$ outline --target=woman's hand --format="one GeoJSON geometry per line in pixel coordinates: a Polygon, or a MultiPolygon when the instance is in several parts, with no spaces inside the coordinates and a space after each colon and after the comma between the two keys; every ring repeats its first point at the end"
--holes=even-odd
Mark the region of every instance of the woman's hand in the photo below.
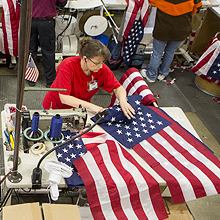
{"type": "Polygon", "coordinates": [[[125,116],[129,119],[134,118],[135,112],[135,111],[129,103],[125,100],[121,101],[120,100],[120,105],[122,109],[122,112],[123,110],[125,116]]]}

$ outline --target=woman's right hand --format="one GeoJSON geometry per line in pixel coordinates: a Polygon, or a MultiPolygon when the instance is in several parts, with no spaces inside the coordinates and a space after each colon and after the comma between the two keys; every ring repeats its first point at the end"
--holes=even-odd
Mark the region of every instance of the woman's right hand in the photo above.
{"type": "Polygon", "coordinates": [[[96,114],[100,112],[104,111],[103,107],[102,107],[92,104],[90,110],[94,112],[96,114]]]}

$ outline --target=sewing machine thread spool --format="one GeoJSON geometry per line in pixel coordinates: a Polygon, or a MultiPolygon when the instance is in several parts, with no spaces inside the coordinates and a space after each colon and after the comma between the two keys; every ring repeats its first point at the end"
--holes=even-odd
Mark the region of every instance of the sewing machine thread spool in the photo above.
{"type": "Polygon", "coordinates": [[[50,141],[56,143],[57,143],[63,140],[63,137],[64,139],[62,132],[61,134],[62,129],[63,119],[59,114],[56,114],[56,115],[52,117],[50,129],[49,131],[45,132],[45,138],[50,141]]]}
{"type": "Polygon", "coordinates": [[[43,138],[43,132],[38,128],[39,124],[39,114],[38,112],[34,112],[33,116],[32,121],[31,127],[26,128],[24,131],[24,136],[29,140],[34,141],[38,141],[43,138]]]}

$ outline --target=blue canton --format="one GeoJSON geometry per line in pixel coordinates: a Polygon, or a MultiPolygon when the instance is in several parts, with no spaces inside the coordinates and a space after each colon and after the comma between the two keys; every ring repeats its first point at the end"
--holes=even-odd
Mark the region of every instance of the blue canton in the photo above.
{"type": "MultiPolygon", "coordinates": [[[[140,104],[141,96],[137,95],[128,97],[128,101],[132,106],[135,110],[136,114],[135,113],[135,118],[129,120],[124,114],[120,106],[121,105],[116,105],[109,109],[110,114],[106,118],[103,122],[99,124],[104,130],[115,138],[119,142],[124,146],[128,148],[131,148],[142,141],[147,139],[158,132],[171,124],[171,123],[155,112],[150,108],[140,104]]],[[[93,116],[92,120],[95,121],[95,119],[93,116]]]]}
{"type": "MultiPolygon", "coordinates": [[[[76,160],[82,156],[87,152],[86,148],[83,143],[81,138],[79,138],[66,144],[56,150],[57,157],[59,161],[64,163],[73,168],[73,173],[69,178],[65,178],[67,186],[69,187],[73,187],[77,186],[84,185],[83,181],[79,175],[77,170],[73,163],[76,160]]],[[[64,138],[63,142],[69,139],[78,134],[79,133],[72,133],[68,130],[62,132],[64,136],[64,138]]],[[[58,144],[54,145],[57,146],[58,144]]]]}
{"type": "Polygon", "coordinates": [[[219,54],[213,63],[208,72],[207,75],[210,76],[215,79],[220,80],[220,54],[219,54]]]}
{"type": "Polygon", "coordinates": [[[131,64],[132,58],[135,54],[136,53],[139,42],[142,40],[144,34],[144,30],[143,25],[141,20],[136,20],[133,25],[132,28],[124,42],[124,48],[123,59],[123,63],[129,66],[131,64]]]}

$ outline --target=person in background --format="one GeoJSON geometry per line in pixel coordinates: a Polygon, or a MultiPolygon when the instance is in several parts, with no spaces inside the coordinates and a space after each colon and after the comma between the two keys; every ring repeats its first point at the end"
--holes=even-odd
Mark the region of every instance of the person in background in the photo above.
{"type": "Polygon", "coordinates": [[[151,57],[149,66],[146,72],[141,70],[142,76],[146,78],[148,82],[152,83],[156,81],[157,78],[160,81],[164,79],[169,73],[169,69],[173,59],[175,51],[177,50],[183,40],[185,40],[190,34],[192,30],[192,16],[202,5],[201,0],[149,0],[149,3],[153,6],[157,7],[156,17],[155,22],[153,33],[153,53],[151,57]],[[161,63],[162,54],[164,56],[161,63]]]}
{"type": "MultiPolygon", "coordinates": [[[[42,51],[43,63],[44,74],[46,79],[46,87],[49,88],[53,82],[56,76],[55,65],[55,19],[54,19],[57,14],[56,6],[60,7],[64,7],[68,0],[33,0],[32,18],[31,29],[30,42],[29,49],[29,53],[31,53],[34,60],[35,64],[37,64],[37,59],[38,45],[40,45],[42,51]]],[[[29,86],[35,86],[35,82],[28,81],[29,86]]]]}
{"type": "Polygon", "coordinates": [[[98,91],[100,87],[109,93],[114,92],[116,96],[120,103],[121,108],[127,118],[130,119],[134,117],[135,111],[132,107],[127,101],[127,97],[126,91],[121,85],[115,77],[113,73],[109,68],[104,62],[110,58],[110,52],[106,46],[97,39],[93,39],[89,37],[84,37],[79,41],[78,48],[79,56],[69,57],[63,60],[59,65],[57,69],[56,78],[52,84],[51,88],[55,88],[66,89],[66,92],[62,91],[48,91],[44,99],[42,104],[44,109],[61,109],[78,108],[80,105],[85,108],[90,110],[96,114],[103,111],[103,107],[90,103],[92,96],[98,91]]]}

